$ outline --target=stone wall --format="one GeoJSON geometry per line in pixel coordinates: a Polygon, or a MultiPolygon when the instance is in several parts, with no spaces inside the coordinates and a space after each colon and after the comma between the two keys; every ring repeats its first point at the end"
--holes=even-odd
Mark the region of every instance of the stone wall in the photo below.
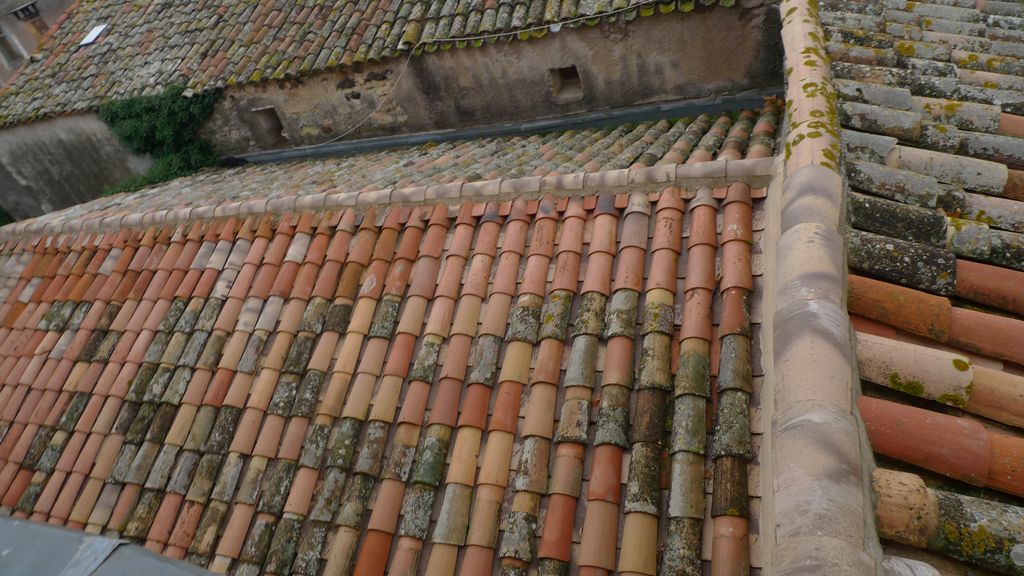
{"type": "Polygon", "coordinates": [[[46,120],[0,130],[0,204],[15,218],[26,218],[69,206],[94,198],[107,186],[143,172],[151,165],[148,159],[134,155],[127,150],[105,124],[95,114],[82,114],[46,120]]]}
{"type": "MultiPolygon", "coordinates": [[[[351,138],[490,125],[641,104],[702,97],[783,85],[777,5],[760,4],[636,18],[631,23],[609,23],[551,32],[539,39],[502,41],[480,47],[441,49],[412,58],[392,96],[351,138]],[[556,70],[572,68],[578,73],[580,90],[569,81],[555,94],[556,70]]],[[[365,66],[355,71],[335,71],[302,78],[229,88],[203,133],[224,155],[318,143],[338,137],[372,113],[392,88],[405,60],[399,59],[365,66]]]]}

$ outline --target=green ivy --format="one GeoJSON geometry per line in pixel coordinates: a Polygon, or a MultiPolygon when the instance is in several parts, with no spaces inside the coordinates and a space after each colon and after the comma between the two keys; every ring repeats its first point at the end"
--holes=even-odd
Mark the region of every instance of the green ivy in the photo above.
{"type": "Polygon", "coordinates": [[[211,114],[221,91],[209,91],[189,97],[184,96],[184,86],[175,85],[167,88],[160,94],[107,102],[100,107],[99,116],[131,152],[152,156],[153,164],[146,173],[111,186],[104,190],[104,194],[126,192],[194,173],[200,169],[218,164],[219,158],[210,145],[198,136],[198,130],[211,114]]]}

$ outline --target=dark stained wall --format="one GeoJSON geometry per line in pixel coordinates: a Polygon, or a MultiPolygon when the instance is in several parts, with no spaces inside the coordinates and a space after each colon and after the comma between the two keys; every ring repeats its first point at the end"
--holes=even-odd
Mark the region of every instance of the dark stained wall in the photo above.
{"type": "Polygon", "coordinates": [[[126,150],[106,125],[93,114],[84,114],[46,120],[0,130],[0,203],[13,217],[20,219],[37,215],[83,202],[96,197],[107,186],[143,172],[150,166],[150,160],[134,155],[126,150]]]}

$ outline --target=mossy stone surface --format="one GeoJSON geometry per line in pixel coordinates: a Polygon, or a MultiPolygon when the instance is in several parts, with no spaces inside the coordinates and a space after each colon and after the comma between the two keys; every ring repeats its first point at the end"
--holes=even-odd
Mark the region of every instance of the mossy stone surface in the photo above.
{"type": "Polygon", "coordinates": [[[393,336],[394,331],[401,302],[401,298],[393,295],[386,295],[378,302],[369,331],[368,336],[389,339],[393,336]]]}
{"type": "Polygon", "coordinates": [[[933,209],[923,208],[852,192],[848,196],[848,206],[853,225],[858,229],[911,242],[932,246],[940,249],[945,247],[947,234],[947,224],[945,216],[940,212],[933,209]]]}
{"type": "Polygon", "coordinates": [[[450,427],[443,425],[436,424],[429,427],[417,450],[411,476],[411,481],[433,487],[439,486],[443,474],[452,431],[450,427]]]}
{"type": "Polygon", "coordinates": [[[427,485],[414,483],[406,491],[402,506],[402,518],[397,533],[401,536],[407,536],[421,540],[427,539],[431,512],[434,504],[435,494],[435,487],[427,485]]]}
{"type": "Polygon", "coordinates": [[[336,467],[346,470],[350,468],[354,459],[358,439],[358,435],[362,422],[352,418],[343,418],[334,426],[328,446],[326,466],[331,467],[336,467]]]}
{"type": "Polygon", "coordinates": [[[500,337],[493,335],[481,335],[475,341],[470,357],[470,369],[466,379],[466,384],[483,384],[492,388],[496,382],[498,372],[497,368],[500,348],[502,341],[500,337]]]}
{"type": "Polygon", "coordinates": [[[291,568],[296,556],[302,525],[301,519],[285,515],[277,524],[269,549],[264,569],[266,573],[278,575],[291,573],[291,568]]]}
{"type": "Polygon", "coordinates": [[[359,530],[361,526],[367,508],[366,504],[370,501],[373,489],[374,478],[363,474],[353,474],[349,478],[342,496],[341,503],[335,518],[335,524],[359,530]]]}
{"type": "Polygon", "coordinates": [[[230,406],[222,406],[219,412],[215,423],[207,440],[205,447],[205,451],[211,453],[222,454],[226,453],[234,436],[241,413],[241,409],[230,406]]]}
{"type": "Polygon", "coordinates": [[[715,424],[713,435],[711,456],[716,459],[725,456],[733,456],[748,459],[753,456],[752,442],[750,428],[750,397],[748,393],[739,390],[731,389],[720,392],[715,424]]]}
{"type": "Polygon", "coordinates": [[[549,293],[542,309],[541,314],[539,338],[544,339],[552,339],[563,341],[568,337],[568,326],[570,318],[573,296],[573,292],[566,290],[560,290],[549,293]]]}
{"type": "Polygon", "coordinates": [[[895,283],[944,296],[952,296],[955,291],[956,258],[950,251],[921,244],[909,242],[858,230],[850,230],[847,235],[849,264],[854,269],[895,283]]]}
{"type": "Polygon", "coordinates": [[[642,442],[633,445],[629,466],[628,479],[622,507],[625,513],[639,512],[658,517],[660,513],[660,504],[661,448],[657,444],[642,442]]]}

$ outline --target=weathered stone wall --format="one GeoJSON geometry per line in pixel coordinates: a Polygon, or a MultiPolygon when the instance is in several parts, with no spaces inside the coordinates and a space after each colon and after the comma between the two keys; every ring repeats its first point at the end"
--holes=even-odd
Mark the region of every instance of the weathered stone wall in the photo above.
{"type": "Polygon", "coordinates": [[[130,153],[103,122],[94,114],[83,114],[36,122],[0,130],[0,205],[16,218],[35,216],[94,198],[107,186],[143,172],[150,166],[150,160],[130,153]]]}
{"type": "MultiPolygon", "coordinates": [[[[640,17],[626,24],[615,23],[550,32],[540,39],[504,41],[476,48],[439,50],[412,58],[391,99],[353,135],[362,137],[497,124],[647,103],[705,97],[783,84],[777,6],[753,1],[750,6],[704,9],[689,13],[640,17]],[[552,69],[576,66],[582,85],[581,97],[552,95],[552,69]]],[[[371,64],[357,71],[336,71],[303,78],[230,88],[202,133],[225,154],[311,144],[338,137],[371,113],[392,88],[405,60],[371,64]],[[267,138],[255,111],[272,107],[280,120],[285,138],[267,138]]]]}

